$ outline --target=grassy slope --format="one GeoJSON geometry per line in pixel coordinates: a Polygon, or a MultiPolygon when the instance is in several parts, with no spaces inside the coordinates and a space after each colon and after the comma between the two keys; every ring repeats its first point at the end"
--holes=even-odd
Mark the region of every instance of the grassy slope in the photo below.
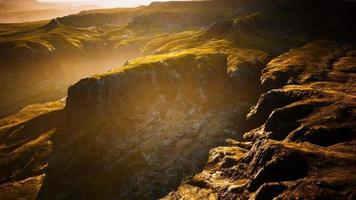
{"type": "Polygon", "coordinates": [[[55,131],[60,119],[60,111],[65,106],[63,101],[51,102],[44,104],[39,104],[28,106],[16,114],[0,120],[0,153],[7,156],[2,156],[0,160],[1,170],[1,174],[0,199],[16,199],[20,198],[31,199],[35,199],[40,188],[44,178],[44,174],[48,161],[48,157],[52,150],[52,142],[50,138],[55,131]]]}
{"type": "MultiPolygon", "coordinates": [[[[131,9],[116,9],[108,11],[99,10],[87,12],[58,19],[57,21],[45,21],[16,24],[0,24],[0,56],[2,91],[3,100],[0,104],[0,115],[5,115],[27,104],[59,98],[65,95],[65,88],[72,84],[80,78],[97,73],[101,73],[111,68],[114,64],[119,65],[139,55],[147,42],[151,41],[155,38],[162,38],[170,34],[189,29],[196,29],[206,26],[214,20],[221,17],[221,13],[231,16],[233,8],[225,5],[216,9],[212,3],[198,3],[191,5],[182,2],[177,4],[165,3],[131,9]],[[206,9],[213,11],[209,15],[205,14],[206,9]],[[187,16],[190,20],[181,20],[187,16]],[[169,26],[174,23],[178,26],[169,26]],[[59,76],[64,78],[57,80],[59,76]],[[149,30],[145,26],[151,27],[149,30]]],[[[178,35],[189,35],[189,31],[178,35]]]]}

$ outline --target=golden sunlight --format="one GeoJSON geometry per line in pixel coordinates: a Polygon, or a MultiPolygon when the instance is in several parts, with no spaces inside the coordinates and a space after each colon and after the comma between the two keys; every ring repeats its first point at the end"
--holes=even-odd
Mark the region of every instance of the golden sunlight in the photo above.
{"type": "MultiPolygon", "coordinates": [[[[130,7],[142,5],[147,5],[154,1],[155,0],[38,0],[41,2],[63,3],[70,3],[74,5],[96,5],[102,7],[130,7]]],[[[168,1],[166,0],[157,0],[160,1],[168,1]]]]}

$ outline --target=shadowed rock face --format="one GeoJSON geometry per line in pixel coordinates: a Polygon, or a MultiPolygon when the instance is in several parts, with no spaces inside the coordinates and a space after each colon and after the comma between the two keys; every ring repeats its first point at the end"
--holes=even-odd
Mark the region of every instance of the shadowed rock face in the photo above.
{"type": "MultiPolygon", "coordinates": [[[[238,54],[237,51],[221,53],[215,51],[203,52],[183,51],[179,54],[166,54],[147,57],[129,62],[120,69],[95,77],[82,80],[69,89],[65,108],[66,116],[65,124],[60,127],[53,139],[54,143],[53,151],[45,179],[39,195],[40,199],[85,198],[155,199],[163,196],[177,186],[185,176],[194,174],[200,170],[205,162],[209,149],[223,143],[226,138],[233,137],[238,137],[235,126],[236,122],[243,119],[247,103],[239,96],[244,94],[235,92],[236,88],[233,84],[239,72],[234,71],[235,67],[243,65],[246,58],[238,54]],[[238,56],[234,62],[230,60],[238,56]]],[[[265,61],[267,56],[254,57],[254,63],[248,63],[253,69],[265,61]]],[[[257,76],[251,75],[250,80],[257,76]]]]}
{"type": "Polygon", "coordinates": [[[66,108],[68,119],[67,125],[55,139],[56,143],[45,181],[40,194],[40,198],[93,198],[111,198],[116,197],[124,199],[153,199],[163,195],[179,184],[183,177],[197,172],[205,161],[208,150],[214,146],[222,143],[224,139],[234,134],[232,120],[241,114],[237,105],[230,101],[227,83],[227,57],[223,54],[205,54],[197,55],[184,54],[179,57],[163,59],[159,62],[150,62],[139,64],[128,63],[123,69],[109,74],[84,80],[70,88],[66,108]],[[54,195],[60,191],[66,191],[63,197],[54,195]],[[61,171],[56,170],[61,166],[65,166],[61,171]],[[73,131],[79,134],[73,135],[73,131]],[[96,183],[91,185],[87,183],[96,183]]]}
{"type": "Polygon", "coordinates": [[[199,55],[189,54],[185,54],[179,57],[163,59],[157,63],[149,61],[132,67],[129,62],[123,69],[101,77],[96,77],[83,80],[74,86],[70,88],[68,94],[67,107],[70,113],[74,115],[76,111],[82,112],[95,112],[89,116],[97,117],[101,117],[96,114],[115,115],[113,116],[128,114],[138,106],[148,106],[152,101],[156,101],[158,96],[163,95],[168,102],[184,101],[190,104],[216,104],[220,102],[212,97],[216,94],[222,94],[227,85],[227,60],[226,55],[222,54],[203,54],[199,55]],[[120,112],[126,110],[129,112],[120,112]],[[124,101],[120,99],[124,97],[124,101]]]}

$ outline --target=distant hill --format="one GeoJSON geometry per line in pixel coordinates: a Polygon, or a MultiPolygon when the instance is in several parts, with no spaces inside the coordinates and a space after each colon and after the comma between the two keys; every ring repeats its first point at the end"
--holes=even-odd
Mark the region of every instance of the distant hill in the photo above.
{"type": "Polygon", "coordinates": [[[49,19],[63,16],[79,12],[83,10],[97,9],[97,6],[89,5],[85,5],[77,7],[74,7],[68,4],[60,3],[43,3],[33,0],[18,0],[12,1],[6,0],[2,0],[0,3],[0,23],[13,23],[35,21],[49,19]]]}

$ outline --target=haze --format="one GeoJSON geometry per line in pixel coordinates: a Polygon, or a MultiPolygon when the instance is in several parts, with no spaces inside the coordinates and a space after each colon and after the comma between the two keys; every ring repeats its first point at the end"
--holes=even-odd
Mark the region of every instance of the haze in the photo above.
{"type": "MultiPolygon", "coordinates": [[[[74,0],[76,1],[70,0],[39,0],[42,2],[46,2],[65,3],[71,3],[75,5],[95,5],[103,7],[130,7],[134,6],[145,5],[149,4],[155,0],[74,0]]],[[[162,1],[168,1],[166,0],[159,0],[162,1]]]]}
{"type": "MultiPolygon", "coordinates": [[[[153,2],[155,0],[15,0],[0,0],[0,23],[15,23],[45,20],[68,15],[78,13],[84,10],[90,10],[102,8],[125,7],[136,7],[142,5],[147,5],[153,2]]],[[[166,0],[157,0],[160,1],[168,1],[166,0]]],[[[182,1],[184,0],[177,0],[182,1]]]]}

